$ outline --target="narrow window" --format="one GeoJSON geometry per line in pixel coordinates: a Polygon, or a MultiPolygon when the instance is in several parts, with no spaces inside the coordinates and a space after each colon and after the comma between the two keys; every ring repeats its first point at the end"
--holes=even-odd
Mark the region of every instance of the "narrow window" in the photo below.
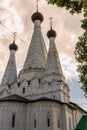
{"type": "Polygon", "coordinates": [[[55,100],[55,95],[53,97],[55,100]]]}
{"type": "Polygon", "coordinates": [[[23,95],[25,92],[25,88],[23,88],[23,95]]]}
{"type": "Polygon", "coordinates": [[[71,118],[69,116],[69,130],[71,130],[71,118]]]}
{"type": "Polygon", "coordinates": [[[47,126],[50,127],[50,118],[47,118],[47,126]]]}
{"type": "Polygon", "coordinates": [[[36,119],[34,119],[34,128],[36,128],[36,119]]]}
{"type": "Polygon", "coordinates": [[[60,128],[60,116],[58,116],[58,128],[60,128]]]}
{"type": "Polygon", "coordinates": [[[12,115],[12,127],[15,127],[15,115],[16,114],[12,115]]]}
{"type": "Polygon", "coordinates": [[[58,128],[60,128],[60,120],[58,118],[58,128]]]}
{"type": "Polygon", "coordinates": [[[28,87],[30,85],[30,81],[28,81],[28,87]]]}

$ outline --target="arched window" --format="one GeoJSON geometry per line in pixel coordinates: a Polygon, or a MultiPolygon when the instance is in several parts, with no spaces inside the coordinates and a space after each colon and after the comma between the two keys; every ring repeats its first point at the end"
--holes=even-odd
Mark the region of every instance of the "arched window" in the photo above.
{"type": "Polygon", "coordinates": [[[51,123],[50,122],[50,113],[48,111],[47,116],[47,127],[50,127],[51,123]]]}
{"type": "Polygon", "coordinates": [[[47,118],[47,126],[50,127],[50,118],[47,118]]]}
{"type": "Polygon", "coordinates": [[[25,88],[23,88],[23,95],[25,92],[25,88]]]}
{"type": "Polygon", "coordinates": [[[34,128],[36,128],[36,119],[34,119],[34,128]]]}
{"type": "Polygon", "coordinates": [[[15,127],[15,114],[13,114],[12,117],[12,127],[15,127]]]}
{"type": "Polygon", "coordinates": [[[58,128],[60,128],[60,116],[58,114],[58,121],[57,119],[58,123],[57,121],[58,128]]]}
{"type": "Polygon", "coordinates": [[[53,95],[54,100],[55,99],[55,95],[53,95]]]}

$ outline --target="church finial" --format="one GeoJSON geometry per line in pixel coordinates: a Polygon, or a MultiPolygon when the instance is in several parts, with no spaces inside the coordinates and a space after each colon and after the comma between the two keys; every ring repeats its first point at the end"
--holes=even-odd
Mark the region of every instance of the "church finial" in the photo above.
{"type": "Polygon", "coordinates": [[[9,45],[9,49],[12,50],[13,50],[17,51],[18,47],[15,43],[16,36],[16,32],[13,33],[14,36],[13,43],[9,45]]]}
{"type": "Polygon", "coordinates": [[[38,11],[38,4],[39,0],[37,0],[36,3],[37,13],[38,11]]]}
{"type": "Polygon", "coordinates": [[[15,31],[13,34],[13,42],[9,45],[10,55],[8,63],[3,77],[1,85],[6,85],[7,84],[11,85],[13,83],[17,81],[17,71],[16,67],[15,54],[16,50],[17,52],[18,47],[15,43],[16,33],[15,31]]]}
{"type": "Polygon", "coordinates": [[[53,37],[55,38],[57,34],[56,35],[56,31],[52,29],[52,24],[53,26],[52,21],[52,19],[54,18],[50,17],[50,29],[47,33],[47,36],[48,38],[53,37]]]}
{"type": "Polygon", "coordinates": [[[13,33],[14,37],[13,43],[15,44],[16,34],[16,32],[13,33]]]}
{"type": "Polygon", "coordinates": [[[52,30],[53,20],[52,22],[53,18],[54,17],[50,17],[50,27],[52,30]]]}
{"type": "Polygon", "coordinates": [[[38,4],[39,0],[36,0],[36,5],[37,11],[33,14],[31,18],[34,23],[36,19],[37,20],[38,20],[42,23],[44,19],[43,15],[39,12],[38,11],[38,4]]]}

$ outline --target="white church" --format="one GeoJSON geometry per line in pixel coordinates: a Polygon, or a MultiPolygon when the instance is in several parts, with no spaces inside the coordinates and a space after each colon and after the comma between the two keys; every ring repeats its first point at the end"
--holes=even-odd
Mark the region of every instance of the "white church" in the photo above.
{"type": "Polygon", "coordinates": [[[32,38],[30,44],[24,64],[22,69],[17,76],[17,71],[15,57],[15,52],[16,52],[18,48],[16,44],[14,39],[13,43],[9,45],[10,55],[9,60],[7,65],[5,71],[0,87],[0,130],[75,130],[78,123],[82,116],[83,115],[87,114],[87,112],[78,106],[77,104],[70,102],[69,87],[65,82],[65,78],[63,74],[58,54],[57,49],[55,43],[55,39],[57,35],[55,30],[53,30],[52,25],[47,33],[47,36],[49,40],[49,49],[47,53],[47,51],[41,29],[41,24],[44,20],[43,16],[40,12],[36,11],[32,16],[32,20],[34,24],[34,30],[32,36],[32,38]]]}

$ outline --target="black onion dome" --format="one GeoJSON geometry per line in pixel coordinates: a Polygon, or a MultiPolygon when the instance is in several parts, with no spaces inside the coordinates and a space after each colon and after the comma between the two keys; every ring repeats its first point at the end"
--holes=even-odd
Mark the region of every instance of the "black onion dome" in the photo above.
{"type": "Polygon", "coordinates": [[[31,18],[33,22],[36,20],[41,20],[39,21],[43,22],[44,18],[42,14],[39,12],[35,12],[32,16],[31,18]]]}
{"type": "Polygon", "coordinates": [[[55,38],[57,34],[56,35],[56,31],[51,28],[47,33],[47,36],[48,38],[53,37],[55,38]]]}
{"type": "Polygon", "coordinates": [[[9,45],[9,49],[12,50],[13,50],[17,51],[18,47],[15,43],[13,43],[9,45]]]}

